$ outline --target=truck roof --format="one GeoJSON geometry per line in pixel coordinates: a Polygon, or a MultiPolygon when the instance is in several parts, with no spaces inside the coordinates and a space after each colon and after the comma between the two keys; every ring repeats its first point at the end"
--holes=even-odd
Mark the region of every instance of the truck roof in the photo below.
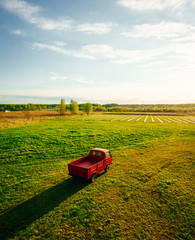
{"type": "Polygon", "coordinates": [[[97,151],[106,152],[104,153],[109,152],[109,150],[100,148],[94,148],[90,150],[93,151],[97,151]]]}

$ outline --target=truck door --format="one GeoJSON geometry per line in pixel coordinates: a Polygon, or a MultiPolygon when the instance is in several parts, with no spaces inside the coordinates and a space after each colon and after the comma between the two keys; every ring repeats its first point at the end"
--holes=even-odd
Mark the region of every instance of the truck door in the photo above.
{"type": "Polygon", "coordinates": [[[112,156],[110,152],[106,152],[106,161],[105,165],[112,163],[110,162],[112,161],[110,161],[112,156]]]}

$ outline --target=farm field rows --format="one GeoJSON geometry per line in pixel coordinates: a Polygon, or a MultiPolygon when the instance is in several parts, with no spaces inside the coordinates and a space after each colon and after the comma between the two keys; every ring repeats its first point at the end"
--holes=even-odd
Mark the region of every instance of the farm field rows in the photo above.
{"type": "Polygon", "coordinates": [[[0,183],[0,239],[106,239],[193,239],[194,229],[194,187],[195,131],[194,118],[184,116],[162,116],[120,115],[89,115],[44,121],[37,123],[0,130],[0,162],[1,166],[0,183]],[[102,174],[91,184],[85,181],[77,181],[68,175],[67,163],[87,154],[89,150],[95,147],[105,148],[111,150],[113,157],[113,162],[108,173],[102,174]]]}
{"type": "Polygon", "coordinates": [[[109,121],[114,122],[112,121],[131,122],[142,122],[149,123],[153,122],[160,123],[180,123],[178,124],[185,123],[195,123],[195,117],[189,116],[168,116],[164,115],[159,116],[139,115],[93,115],[91,116],[87,116],[73,117],[72,120],[89,121],[109,121]]]}

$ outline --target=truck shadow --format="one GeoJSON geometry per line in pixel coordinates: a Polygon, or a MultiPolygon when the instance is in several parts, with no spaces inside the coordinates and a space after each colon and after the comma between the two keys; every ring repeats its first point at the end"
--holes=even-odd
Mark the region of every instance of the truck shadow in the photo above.
{"type": "Polygon", "coordinates": [[[0,216],[0,239],[7,239],[11,237],[14,237],[17,232],[27,227],[36,220],[40,218],[47,213],[56,207],[61,203],[88,185],[88,182],[84,181],[77,181],[73,178],[68,178],[68,179],[50,188],[36,196],[20,204],[13,208],[8,210],[0,216]]]}

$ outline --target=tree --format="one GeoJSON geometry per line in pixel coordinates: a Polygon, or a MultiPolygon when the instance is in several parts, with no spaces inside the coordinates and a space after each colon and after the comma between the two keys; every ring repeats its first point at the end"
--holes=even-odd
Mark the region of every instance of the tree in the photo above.
{"type": "Polygon", "coordinates": [[[73,114],[77,114],[78,112],[78,103],[75,101],[71,100],[70,105],[70,110],[72,113],[73,114]]]}
{"type": "Polygon", "coordinates": [[[28,103],[27,106],[28,111],[34,111],[35,109],[35,108],[34,104],[30,103],[28,103]]]}
{"type": "Polygon", "coordinates": [[[63,116],[65,113],[65,100],[63,99],[61,99],[60,108],[60,112],[63,116]]]}
{"type": "Polygon", "coordinates": [[[93,107],[91,103],[86,103],[85,105],[84,103],[83,111],[87,113],[88,116],[91,111],[92,113],[93,107]]]}
{"type": "Polygon", "coordinates": [[[40,112],[42,109],[40,103],[37,107],[40,112]]]}

